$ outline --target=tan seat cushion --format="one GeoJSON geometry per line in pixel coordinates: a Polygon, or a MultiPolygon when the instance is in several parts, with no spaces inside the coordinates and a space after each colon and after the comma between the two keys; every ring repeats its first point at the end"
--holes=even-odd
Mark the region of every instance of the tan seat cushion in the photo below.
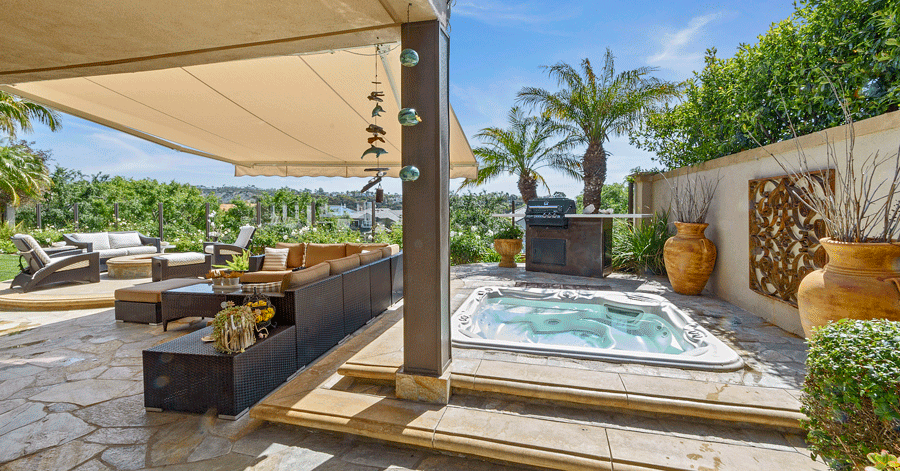
{"type": "Polygon", "coordinates": [[[306,243],[291,243],[280,242],[276,243],[276,248],[288,248],[289,252],[287,260],[287,268],[298,268],[303,266],[304,258],[306,247],[306,243]]]}
{"type": "Polygon", "coordinates": [[[399,245],[397,244],[392,244],[386,247],[386,248],[390,250],[390,254],[391,256],[400,253],[401,250],[399,245]]]}
{"type": "Polygon", "coordinates": [[[387,244],[381,243],[347,243],[346,245],[345,256],[349,256],[355,254],[359,254],[364,250],[368,250],[379,249],[387,246],[387,244]]]}
{"type": "Polygon", "coordinates": [[[240,283],[264,283],[281,281],[285,275],[290,274],[292,270],[273,270],[271,271],[265,271],[247,272],[240,276],[240,283]]]}
{"type": "Polygon", "coordinates": [[[360,260],[360,265],[365,265],[376,261],[382,259],[382,254],[381,249],[375,249],[365,252],[359,254],[360,260]]]}
{"type": "Polygon", "coordinates": [[[346,256],[345,251],[345,244],[317,244],[312,243],[307,244],[304,265],[306,267],[311,267],[328,260],[332,260],[342,258],[346,256]]]}
{"type": "Polygon", "coordinates": [[[360,266],[360,257],[358,253],[353,255],[333,260],[328,260],[327,262],[330,266],[330,275],[336,275],[360,266]]]}
{"type": "Polygon", "coordinates": [[[290,249],[286,248],[273,248],[265,247],[265,255],[263,264],[260,270],[265,271],[282,271],[287,269],[287,257],[288,259],[290,249]]]}
{"type": "Polygon", "coordinates": [[[169,280],[140,284],[130,287],[117,289],[114,293],[115,299],[119,301],[139,302],[148,303],[161,303],[161,293],[168,290],[206,282],[205,280],[194,278],[175,278],[169,280]]]}
{"type": "Polygon", "coordinates": [[[284,276],[282,282],[282,291],[285,291],[298,288],[305,285],[324,279],[330,276],[330,266],[328,262],[323,262],[312,267],[301,270],[294,271],[289,274],[284,276]]]}

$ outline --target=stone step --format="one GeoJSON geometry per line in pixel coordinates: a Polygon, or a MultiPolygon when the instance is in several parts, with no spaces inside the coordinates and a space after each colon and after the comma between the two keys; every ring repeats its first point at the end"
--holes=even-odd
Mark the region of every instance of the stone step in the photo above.
{"type": "MultiPolygon", "coordinates": [[[[777,388],[770,388],[632,374],[615,373],[488,360],[457,359],[451,366],[451,386],[454,394],[487,393],[550,401],[597,409],[617,409],[684,417],[692,417],[729,422],[749,423],[778,429],[801,430],[800,420],[806,418],[800,411],[799,391],[777,388]]],[[[355,362],[351,359],[337,370],[339,374],[354,378],[392,383],[399,367],[391,365],[355,362]]]]}
{"type": "Polygon", "coordinates": [[[355,435],[453,453],[458,453],[531,466],[565,470],[591,469],[625,471],[714,469],[720,471],[758,469],[826,470],[824,463],[812,461],[804,449],[786,445],[776,446],[772,438],[763,431],[756,443],[744,444],[705,439],[699,434],[678,434],[616,426],[602,426],[586,421],[564,420],[555,415],[542,415],[527,407],[518,413],[454,404],[444,406],[405,401],[383,396],[332,389],[316,388],[295,395],[284,391],[267,399],[252,409],[250,415],[254,418],[355,435]]]}

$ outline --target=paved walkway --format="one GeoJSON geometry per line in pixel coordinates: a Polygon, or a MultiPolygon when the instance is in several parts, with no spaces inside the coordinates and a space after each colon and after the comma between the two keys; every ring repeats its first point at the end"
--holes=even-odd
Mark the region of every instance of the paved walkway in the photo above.
{"type": "Polygon", "coordinates": [[[236,421],[221,420],[215,417],[170,412],[148,413],[143,409],[142,350],[205,326],[205,321],[190,319],[170,323],[168,333],[158,327],[115,322],[111,308],[76,311],[36,312],[0,312],[0,322],[21,326],[26,321],[31,329],[0,336],[0,470],[98,470],[117,469],[226,470],[346,470],[350,471],[401,470],[436,471],[440,470],[509,471],[521,469],[341,436],[253,420],[247,415],[236,421]]]}
{"type": "MultiPolygon", "coordinates": [[[[510,470],[519,469],[479,461],[268,423],[245,416],[234,422],[206,416],[168,412],[148,413],[143,410],[141,350],[198,329],[206,323],[192,318],[171,323],[168,333],[157,327],[114,322],[112,308],[76,311],[38,312],[0,312],[0,468],[12,470],[184,469],[323,470],[510,470]],[[26,325],[31,329],[3,336],[3,323],[26,325]]],[[[715,380],[796,389],[802,380],[805,349],[803,341],[742,310],[711,297],[688,298],[669,293],[663,280],[619,277],[603,280],[530,273],[484,265],[453,267],[453,305],[457,307],[472,289],[489,284],[547,287],[562,283],[569,286],[602,287],[615,284],[618,289],[656,291],[687,309],[707,328],[737,350],[747,360],[747,368],[735,373],[718,373],[715,380]]],[[[707,380],[704,372],[689,372],[677,369],[587,362],[578,367],[707,380]]],[[[499,352],[479,352],[486,358],[518,362],[571,362],[564,359],[542,359],[499,352]]],[[[635,418],[652,429],[669,430],[676,438],[687,423],[635,418]]],[[[787,435],[772,447],[803,450],[796,436],[787,435]]],[[[727,441],[750,441],[756,432],[749,428],[743,436],[723,438],[727,441]]],[[[467,398],[485,408],[493,407],[491,398],[467,398]]],[[[703,426],[703,434],[720,435],[719,426],[703,426]]],[[[345,360],[328,358],[314,366],[338,365],[345,360]]],[[[461,357],[480,354],[454,349],[454,355],[461,357]]],[[[376,336],[375,325],[357,335],[376,336]]],[[[386,330],[393,323],[381,322],[386,330]]]]}

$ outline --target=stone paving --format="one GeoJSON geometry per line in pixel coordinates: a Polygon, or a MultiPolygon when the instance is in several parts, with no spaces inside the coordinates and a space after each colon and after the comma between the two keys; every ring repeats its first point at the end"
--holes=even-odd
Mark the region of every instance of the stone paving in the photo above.
{"type": "MultiPolygon", "coordinates": [[[[167,333],[159,327],[114,322],[112,308],[77,311],[0,313],[0,321],[31,329],[4,335],[0,323],[0,470],[38,469],[67,470],[139,469],[368,470],[516,470],[501,465],[259,421],[246,415],[237,421],[221,420],[213,416],[167,412],[150,414],[143,410],[141,359],[142,350],[205,326],[204,320],[188,319],[171,323],[167,333]]],[[[787,333],[753,315],[713,297],[683,297],[670,292],[664,279],[646,279],[617,275],[603,280],[532,273],[482,264],[454,267],[452,277],[453,308],[457,307],[474,288],[487,285],[546,287],[560,285],[654,292],[673,301],[742,355],[748,366],[735,373],[710,373],[664,368],[454,349],[454,356],[493,358],[503,361],[552,364],[558,362],[574,367],[706,380],[720,381],[797,389],[802,382],[805,345],[802,339],[787,333]]],[[[686,424],[635,416],[635,423],[679,436],[686,424]]],[[[522,408],[514,401],[468,397],[484,408],[522,408]]],[[[802,438],[784,434],[777,447],[803,449],[802,438]]],[[[757,433],[750,429],[738,437],[723,439],[742,442],[757,433]]],[[[715,434],[716,426],[703,433],[715,434]]],[[[575,416],[584,412],[568,411],[575,416]]]]}
{"type": "Polygon", "coordinates": [[[21,328],[25,322],[31,329],[0,336],[0,470],[96,470],[119,469],[224,470],[348,470],[352,471],[397,470],[522,470],[476,460],[450,456],[264,422],[245,415],[238,421],[221,420],[213,416],[166,412],[145,412],[143,405],[142,350],[193,331],[205,325],[199,318],[171,322],[167,333],[160,327],[115,322],[112,309],[51,312],[1,312],[0,321],[21,328]]]}

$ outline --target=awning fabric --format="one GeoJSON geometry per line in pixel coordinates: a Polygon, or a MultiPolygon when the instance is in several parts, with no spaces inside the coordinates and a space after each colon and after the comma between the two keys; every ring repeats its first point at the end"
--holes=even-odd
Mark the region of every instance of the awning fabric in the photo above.
{"type": "MultiPolygon", "coordinates": [[[[290,55],[117,74],[40,81],[0,87],[4,90],[83,118],[114,128],[171,148],[235,164],[235,175],[364,177],[373,175],[363,169],[379,166],[389,168],[388,176],[397,176],[400,168],[401,127],[397,120],[400,77],[399,44],[389,44],[320,53],[290,55]],[[386,132],[383,148],[389,152],[376,161],[372,154],[361,160],[362,153],[368,148],[366,127],[373,122],[372,113],[375,103],[367,99],[374,86],[376,63],[385,112],[376,121],[386,132]]],[[[451,107],[450,154],[450,178],[475,177],[478,164],[451,107]]],[[[425,121],[435,117],[421,116],[425,121]]]]}

